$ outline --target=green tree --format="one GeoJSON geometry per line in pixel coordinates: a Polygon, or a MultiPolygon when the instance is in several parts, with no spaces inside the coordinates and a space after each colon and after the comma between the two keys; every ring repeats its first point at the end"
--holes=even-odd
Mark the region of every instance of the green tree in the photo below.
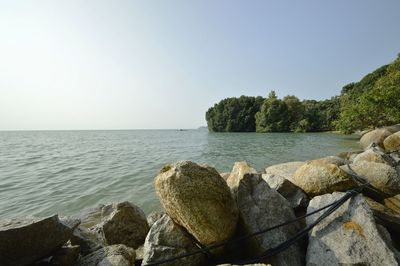
{"type": "Polygon", "coordinates": [[[289,120],[288,108],[285,102],[277,98],[277,97],[274,91],[271,91],[268,97],[264,102],[262,106],[260,111],[256,115],[256,132],[284,132],[289,131],[290,127],[288,118],[289,120]]]}

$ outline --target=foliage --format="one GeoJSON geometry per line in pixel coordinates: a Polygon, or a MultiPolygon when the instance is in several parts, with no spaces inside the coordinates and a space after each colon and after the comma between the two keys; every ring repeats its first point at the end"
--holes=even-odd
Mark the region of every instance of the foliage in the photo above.
{"type": "Polygon", "coordinates": [[[268,97],[264,102],[262,106],[260,111],[256,113],[256,132],[282,132],[289,131],[290,126],[288,106],[283,100],[278,99],[274,91],[271,91],[268,97]]]}

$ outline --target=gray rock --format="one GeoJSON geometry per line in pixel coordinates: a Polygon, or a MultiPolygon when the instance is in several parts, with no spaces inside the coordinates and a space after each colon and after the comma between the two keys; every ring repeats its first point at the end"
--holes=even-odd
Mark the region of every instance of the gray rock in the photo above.
{"type": "MultiPolygon", "coordinates": [[[[198,248],[190,238],[187,232],[181,227],[173,222],[171,218],[167,215],[165,215],[155,223],[151,228],[144,244],[144,255],[142,265],[157,262],[190,252],[198,250],[198,248]]],[[[168,264],[169,265],[204,265],[205,259],[204,254],[200,253],[200,254],[184,258],[168,264]]]]}
{"type": "Polygon", "coordinates": [[[262,177],[267,183],[270,187],[280,193],[290,204],[292,208],[305,207],[308,205],[308,198],[306,194],[302,190],[287,179],[283,177],[275,175],[267,174],[262,174],[262,177]]]}
{"type": "Polygon", "coordinates": [[[80,252],[82,255],[86,255],[95,251],[101,248],[103,243],[103,239],[99,239],[99,235],[97,233],[90,230],[82,226],[78,226],[73,232],[73,233],[70,239],[72,245],[76,245],[80,246],[80,252]]]}
{"type": "MultiPolygon", "coordinates": [[[[307,265],[397,265],[396,257],[394,252],[381,236],[375,223],[372,212],[364,198],[360,195],[357,195],[343,204],[343,205],[313,228],[309,235],[309,242],[306,259],[307,265]]],[[[335,193],[315,197],[311,200],[307,211],[308,213],[327,205],[337,200],[345,194],[336,191],[335,193]]],[[[317,215],[307,216],[307,225],[312,224],[319,216],[317,215]]]]}
{"type": "Polygon", "coordinates": [[[202,244],[207,245],[226,240],[234,234],[236,227],[238,216],[237,207],[230,190],[226,183],[215,169],[207,166],[202,166],[188,161],[184,161],[171,165],[165,166],[155,180],[155,185],[156,191],[166,212],[175,222],[183,227],[202,244]]]}
{"type": "Polygon", "coordinates": [[[166,213],[163,212],[154,212],[150,213],[147,217],[147,221],[149,226],[150,227],[166,213]]]}
{"type": "MultiPolygon", "coordinates": [[[[288,201],[276,191],[270,188],[266,182],[262,179],[260,175],[254,174],[245,174],[240,182],[237,193],[237,199],[239,211],[239,227],[242,231],[241,233],[245,235],[249,234],[295,219],[295,215],[288,201]]],[[[248,239],[245,246],[248,250],[250,256],[258,256],[267,250],[285,241],[296,233],[299,228],[299,224],[293,224],[278,228],[267,233],[248,239]]],[[[301,253],[298,244],[294,244],[288,249],[268,259],[265,263],[270,263],[273,265],[301,265],[301,253]]]]}
{"type": "MultiPolygon", "coordinates": [[[[386,164],[364,161],[359,161],[356,163],[350,164],[350,168],[356,173],[367,180],[372,186],[388,196],[393,196],[400,193],[400,178],[398,172],[399,170],[386,164]]],[[[351,173],[351,172],[347,165],[340,167],[345,171],[351,173]]]]}
{"type": "Polygon", "coordinates": [[[395,124],[395,125],[383,127],[383,129],[384,129],[392,133],[393,134],[400,131],[400,124],[395,124]]]}
{"type": "Polygon", "coordinates": [[[384,153],[381,149],[372,147],[359,154],[353,159],[353,163],[356,163],[362,161],[372,162],[389,164],[389,162],[387,160],[387,154],[386,157],[384,153]]]}
{"type": "Polygon", "coordinates": [[[236,191],[237,188],[241,179],[242,179],[244,175],[249,173],[256,174],[257,174],[257,171],[247,164],[247,162],[243,161],[241,162],[235,162],[232,170],[229,176],[226,181],[228,185],[231,189],[232,191],[236,191]]]}
{"type": "Polygon", "coordinates": [[[119,244],[123,244],[129,247],[137,248],[143,244],[149,229],[146,217],[143,211],[137,206],[129,202],[123,202],[119,203],[115,203],[102,207],[102,222],[95,226],[104,240],[105,244],[110,245],[119,244]]]}
{"type": "Polygon", "coordinates": [[[79,259],[77,265],[80,266],[133,266],[135,262],[135,250],[122,244],[113,245],[101,248],[79,259]]]}
{"type": "Polygon", "coordinates": [[[268,174],[280,176],[285,178],[289,180],[291,180],[294,174],[297,170],[298,169],[306,163],[304,162],[296,161],[294,162],[289,162],[275,165],[265,168],[265,173],[268,174]]]}
{"type": "Polygon", "coordinates": [[[0,220],[0,259],[1,265],[24,265],[32,263],[39,259],[47,256],[67,242],[72,233],[72,228],[60,221],[57,215],[45,218],[30,218],[14,219],[0,220]]]}
{"type": "Polygon", "coordinates": [[[79,257],[80,250],[80,246],[63,246],[54,253],[52,255],[49,262],[51,264],[49,265],[66,266],[71,266],[75,265],[79,257]]]}
{"type": "Polygon", "coordinates": [[[376,129],[369,132],[362,136],[360,140],[360,144],[363,149],[366,149],[373,143],[381,147],[383,147],[383,143],[385,138],[392,134],[391,132],[385,129],[376,129]]]}
{"type": "Polygon", "coordinates": [[[351,158],[353,158],[358,154],[364,151],[362,150],[358,150],[360,151],[354,151],[342,152],[338,154],[337,153],[337,157],[339,157],[343,159],[351,162],[352,161],[351,158]]]}

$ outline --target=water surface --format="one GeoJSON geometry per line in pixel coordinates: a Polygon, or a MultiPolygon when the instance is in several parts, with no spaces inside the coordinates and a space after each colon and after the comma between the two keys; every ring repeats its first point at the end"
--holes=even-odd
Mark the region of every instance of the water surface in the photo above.
{"type": "Polygon", "coordinates": [[[274,164],[291,161],[313,159],[359,148],[355,136],[348,136],[332,133],[272,133],[268,134],[246,133],[208,133],[206,129],[185,131],[167,130],[82,131],[52,131],[0,132],[0,218],[28,215],[42,216],[57,213],[64,215],[71,215],[86,207],[90,207],[100,203],[129,200],[143,208],[147,213],[161,208],[154,192],[153,181],[159,169],[165,164],[181,160],[190,160],[200,163],[206,163],[217,168],[221,172],[229,172],[235,161],[245,160],[258,170],[274,164]]]}

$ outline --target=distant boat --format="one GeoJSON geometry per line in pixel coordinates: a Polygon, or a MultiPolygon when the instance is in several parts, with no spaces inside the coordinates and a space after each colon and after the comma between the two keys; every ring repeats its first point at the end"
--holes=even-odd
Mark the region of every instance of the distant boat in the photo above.
{"type": "Polygon", "coordinates": [[[176,131],[189,131],[186,129],[179,129],[176,131]]]}

